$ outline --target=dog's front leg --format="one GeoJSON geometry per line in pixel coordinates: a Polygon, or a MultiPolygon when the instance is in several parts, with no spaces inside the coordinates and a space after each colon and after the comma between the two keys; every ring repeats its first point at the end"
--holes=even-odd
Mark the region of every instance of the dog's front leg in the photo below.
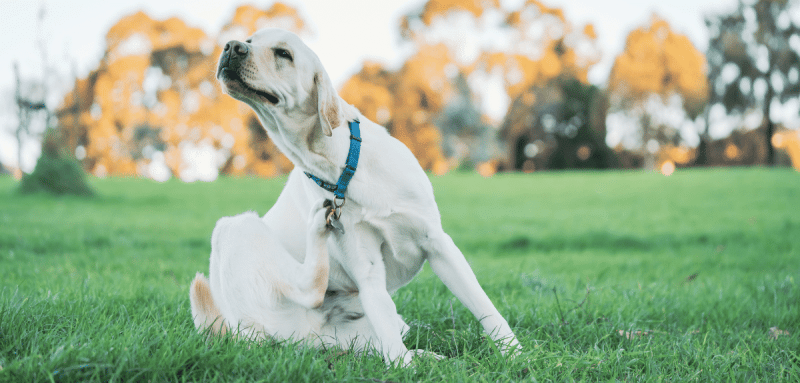
{"type": "Polygon", "coordinates": [[[435,235],[429,235],[429,250],[428,261],[435,274],[439,277],[448,288],[473,314],[481,323],[484,329],[492,338],[496,342],[500,342],[500,349],[503,354],[510,352],[515,353],[520,351],[518,341],[507,322],[495,307],[480,285],[473,271],[462,253],[452,240],[450,236],[442,231],[435,235]]]}
{"type": "Polygon", "coordinates": [[[380,250],[382,239],[375,230],[365,224],[361,223],[349,227],[344,234],[334,233],[334,242],[341,253],[337,254],[337,258],[358,287],[359,297],[366,316],[372,326],[377,339],[371,339],[372,345],[380,350],[386,362],[390,363],[401,360],[404,365],[408,364],[413,355],[409,353],[402,340],[403,323],[399,318],[395,305],[386,287],[386,272],[382,254],[380,250]]]}
{"type": "Polygon", "coordinates": [[[294,272],[295,282],[287,284],[286,293],[291,300],[309,309],[319,308],[323,303],[328,284],[329,272],[329,257],[326,243],[330,233],[330,229],[326,224],[326,216],[327,210],[323,204],[323,199],[315,204],[310,213],[307,225],[306,241],[307,241],[305,258],[302,264],[297,264],[294,272]]]}

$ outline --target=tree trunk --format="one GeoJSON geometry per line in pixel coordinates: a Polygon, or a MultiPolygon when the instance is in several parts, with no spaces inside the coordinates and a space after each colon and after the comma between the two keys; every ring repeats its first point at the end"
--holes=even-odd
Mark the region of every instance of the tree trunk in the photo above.
{"type": "Polygon", "coordinates": [[[772,142],[772,137],[773,137],[775,128],[770,116],[771,108],[771,102],[774,97],[774,90],[768,80],[767,92],[765,96],[763,112],[765,123],[765,136],[767,148],[766,163],[769,166],[774,166],[775,164],[774,148],[772,142]]]}
{"type": "Polygon", "coordinates": [[[644,170],[656,170],[657,153],[653,153],[648,149],[648,144],[651,139],[655,137],[651,123],[650,115],[643,109],[640,119],[640,123],[642,131],[642,143],[643,165],[644,170]]]}
{"type": "Polygon", "coordinates": [[[708,144],[710,143],[711,139],[709,132],[710,128],[710,105],[706,105],[704,113],[705,127],[703,131],[699,133],[699,137],[700,141],[697,148],[697,153],[695,161],[696,166],[708,166],[708,144]]]}
{"type": "Polygon", "coordinates": [[[707,154],[708,146],[707,138],[701,135],[699,144],[697,148],[697,155],[695,161],[695,166],[707,166],[708,162],[708,158],[707,154]]]}
{"type": "Polygon", "coordinates": [[[22,175],[22,161],[23,157],[22,153],[23,145],[23,140],[22,136],[24,127],[23,117],[23,113],[20,113],[18,118],[19,118],[18,126],[15,132],[15,136],[17,144],[17,167],[22,175]]]}
{"type": "Polygon", "coordinates": [[[13,66],[15,78],[15,102],[17,107],[18,125],[15,131],[15,136],[17,143],[17,167],[19,171],[22,175],[22,162],[23,154],[22,156],[23,144],[23,135],[27,130],[27,120],[26,111],[22,103],[21,90],[21,80],[17,62],[15,61],[13,66]]]}

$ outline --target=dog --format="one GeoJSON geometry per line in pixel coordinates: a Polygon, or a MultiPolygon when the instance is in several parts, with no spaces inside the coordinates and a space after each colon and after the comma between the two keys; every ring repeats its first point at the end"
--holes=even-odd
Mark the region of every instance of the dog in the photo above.
{"type": "MultiPolygon", "coordinates": [[[[407,364],[412,356],[403,343],[404,322],[400,321],[390,294],[411,281],[427,260],[435,273],[455,296],[471,311],[504,354],[519,352],[520,346],[511,328],[486,295],[461,251],[444,231],[431,183],[410,150],[383,127],[367,119],[338,95],[318,57],[297,35],[281,29],[264,29],[257,32],[245,41],[230,41],[225,46],[215,75],[224,92],[252,107],[273,143],[295,164],[277,201],[258,223],[248,218],[248,224],[265,226],[261,236],[271,233],[270,242],[277,241],[289,256],[301,263],[308,252],[307,223],[315,200],[337,200],[335,194],[321,187],[304,173],[312,174],[329,182],[340,177],[348,159],[351,137],[348,124],[358,120],[361,132],[360,160],[337,214],[338,233],[328,236],[327,248],[329,256],[328,291],[347,294],[357,294],[364,317],[371,327],[374,344],[387,362],[400,361],[407,364]]],[[[231,231],[220,231],[216,239],[220,243],[245,241],[254,245],[259,240],[231,231]]],[[[218,313],[233,327],[236,317],[229,317],[226,311],[204,306],[198,308],[207,319],[218,313]]],[[[212,273],[211,294],[215,303],[221,292],[214,286],[212,273]]],[[[240,266],[242,273],[250,272],[247,266],[240,266]]],[[[198,295],[203,292],[193,288],[190,293],[198,295]]],[[[238,278],[231,273],[223,278],[238,278]]]]}

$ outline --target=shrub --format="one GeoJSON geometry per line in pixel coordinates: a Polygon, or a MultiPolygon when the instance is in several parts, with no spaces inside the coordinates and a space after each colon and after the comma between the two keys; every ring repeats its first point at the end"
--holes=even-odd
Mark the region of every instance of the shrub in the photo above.
{"type": "Polygon", "coordinates": [[[56,195],[76,195],[89,197],[95,194],[87,183],[85,174],[78,161],[59,147],[56,133],[48,133],[45,137],[42,147],[42,153],[32,173],[23,176],[18,191],[24,194],[44,192],[56,195]]]}

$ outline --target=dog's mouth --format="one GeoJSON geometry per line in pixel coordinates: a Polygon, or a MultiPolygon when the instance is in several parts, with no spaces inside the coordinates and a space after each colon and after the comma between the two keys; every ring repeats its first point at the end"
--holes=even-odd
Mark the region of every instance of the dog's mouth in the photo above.
{"type": "Polygon", "coordinates": [[[273,105],[278,105],[279,99],[275,94],[254,88],[248,85],[241,77],[237,71],[227,68],[222,68],[220,71],[220,79],[224,81],[229,88],[231,84],[235,84],[238,89],[234,89],[244,93],[248,93],[253,94],[262,98],[273,105]]]}

